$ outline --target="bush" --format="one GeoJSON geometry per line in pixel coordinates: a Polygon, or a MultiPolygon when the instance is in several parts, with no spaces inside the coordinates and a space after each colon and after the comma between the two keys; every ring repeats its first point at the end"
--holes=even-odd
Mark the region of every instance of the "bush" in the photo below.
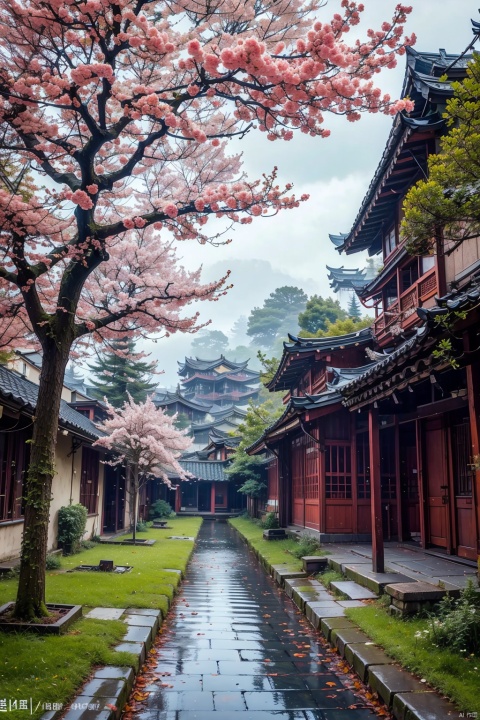
{"type": "Polygon", "coordinates": [[[261,523],[261,526],[265,529],[274,529],[279,528],[279,524],[277,516],[274,512],[270,512],[266,514],[261,523]]]}
{"type": "Polygon", "coordinates": [[[163,500],[157,500],[150,508],[149,513],[149,517],[153,519],[160,518],[166,518],[171,517],[174,513],[172,508],[169,503],[163,500]]]}
{"type": "Polygon", "coordinates": [[[292,555],[300,559],[304,556],[323,554],[320,543],[316,539],[312,537],[307,535],[302,535],[298,540],[297,547],[290,551],[292,555]]]}
{"type": "Polygon", "coordinates": [[[145,532],[151,527],[151,523],[148,522],[143,520],[138,520],[137,523],[136,528],[136,532],[145,532]]]}
{"type": "Polygon", "coordinates": [[[46,570],[56,570],[60,568],[61,566],[61,560],[58,554],[51,554],[46,556],[46,570]]]}
{"type": "Polygon", "coordinates": [[[58,541],[63,549],[63,554],[68,555],[79,551],[80,547],[80,543],[85,533],[87,517],[87,510],[82,504],[76,504],[68,506],[61,507],[58,514],[58,541]]]}
{"type": "Polygon", "coordinates": [[[455,600],[448,594],[440,601],[436,614],[429,614],[429,628],[421,634],[435,645],[448,648],[464,656],[471,654],[476,654],[480,652],[480,596],[470,579],[462,591],[460,597],[455,600]]]}

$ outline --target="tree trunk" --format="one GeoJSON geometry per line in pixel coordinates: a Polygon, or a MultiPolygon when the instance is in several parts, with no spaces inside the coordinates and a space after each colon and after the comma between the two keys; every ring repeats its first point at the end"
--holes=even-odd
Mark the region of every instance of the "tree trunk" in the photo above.
{"type": "Polygon", "coordinates": [[[132,534],[133,544],[136,545],[136,530],[138,519],[138,476],[139,474],[138,469],[138,465],[136,462],[133,466],[132,482],[133,486],[132,488],[133,502],[133,530],[132,534]]]}
{"type": "Polygon", "coordinates": [[[70,345],[65,338],[64,344],[60,345],[49,339],[43,347],[43,358],[34,423],[29,466],[25,487],[25,512],[21,556],[20,574],[17,598],[14,613],[16,618],[29,621],[49,614],[45,604],[45,568],[48,538],[49,514],[54,466],[60,404],[65,369],[68,359],[70,345]]]}

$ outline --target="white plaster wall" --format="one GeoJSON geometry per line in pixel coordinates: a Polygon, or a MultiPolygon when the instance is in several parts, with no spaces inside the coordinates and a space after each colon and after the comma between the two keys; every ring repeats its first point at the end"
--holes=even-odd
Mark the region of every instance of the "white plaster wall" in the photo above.
{"type": "Polygon", "coordinates": [[[448,283],[454,280],[458,275],[460,273],[478,261],[480,257],[480,238],[472,238],[465,241],[450,255],[445,257],[446,273],[446,279],[448,283]]]}
{"type": "Polygon", "coordinates": [[[21,541],[23,529],[23,521],[0,525],[0,562],[18,557],[20,553],[21,541]]]}

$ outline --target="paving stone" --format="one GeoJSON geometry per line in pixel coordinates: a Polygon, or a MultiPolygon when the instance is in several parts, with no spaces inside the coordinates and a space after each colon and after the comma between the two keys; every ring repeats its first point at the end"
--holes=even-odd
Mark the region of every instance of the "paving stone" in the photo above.
{"type": "Polygon", "coordinates": [[[125,612],[130,615],[136,615],[153,616],[158,617],[160,621],[162,617],[162,611],[158,609],[142,608],[127,608],[125,612]]]}
{"type": "Polygon", "coordinates": [[[158,630],[159,626],[159,619],[155,616],[142,615],[134,614],[127,614],[121,619],[130,627],[143,627],[150,628],[153,636],[155,635],[158,630]]]}
{"type": "Polygon", "coordinates": [[[444,700],[434,693],[399,693],[394,696],[393,707],[394,716],[399,720],[448,720],[457,719],[459,715],[458,711],[451,704],[444,700]]]}
{"type": "Polygon", "coordinates": [[[134,679],[134,675],[132,667],[126,667],[106,666],[95,671],[94,678],[99,679],[110,679],[125,680],[126,684],[132,683],[134,679]]]}
{"type": "Polygon", "coordinates": [[[325,618],[335,618],[344,616],[345,612],[345,608],[340,607],[339,605],[335,603],[335,607],[323,608],[311,608],[311,617],[310,621],[315,629],[320,629],[322,620],[325,618]]]}
{"type": "Polygon", "coordinates": [[[284,587],[285,579],[290,578],[307,578],[307,574],[303,571],[298,571],[297,569],[290,566],[282,565],[272,565],[272,574],[275,580],[280,587],[284,587]]]}
{"type": "Polygon", "coordinates": [[[345,628],[336,628],[331,631],[330,638],[330,642],[337,647],[339,652],[343,657],[345,654],[345,647],[350,644],[355,643],[366,643],[371,641],[364,633],[357,629],[345,628]]]}
{"type": "Polygon", "coordinates": [[[117,620],[125,613],[125,609],[113,608],[107,608],[97,607],[89,611],[84,617],[91,619],[112,620],[117,620]]]}
{"type": "Polygon", "coordinates": [[[394,696],[398,693],[420,693],[429,690],[424,685],[418,681],[409,673],[397,666],[391,665],[371,665],[368,669],[368,684],[379,696],[388,707],[392,707],[394,696]]]}
{"type": "Polygon", "coordinates": [[[183,540],[194,541],[195,539],[194,537],[186,536],[170,536],[166,539],[173,540],[183,540]]]}
{"type": "Polygon", "coordinates": [[[115,716],[113,711],[109,709],[97,710],[80,709],[72,708],[67,711],[62,720],[112,720],[115,716]]]}
{"type": "Polygon", "coordinates": [[[313,623],[313,615],[316,610],[330,610],[338,607],[338,603],[337,603],[332,599],[328,600],[322,601],[308,601],[305,606],[305,610],[306,614],[308,620],[313,623]]]}
{"type": "Polygon", "coordinates": [[[328,556],[302,556],[302,562],[304,571],[309,574],[318,572],[323,571],[328,567],[328,556]]]}
{"type": "Polygon", "coordinates": [[[364,643],[352,644],[346,645],[345,652],[345,658],[353,667],[355,671],[364,683],[367,679],[368,669],[371,665],[387,665],[393,662],[384,652],[372,644],[370,645],[364,643]]]}
{"type": "Polygon", "coordinates": [[[350,608],[365,607],[365,603],[359,600],[340,600],[336,602],[340,606],[344,608],[350,608]]]}
{"type": "Polygon", "coordinates": [[[331,586],[348,597],[346,598],[353,600],[372,599],[376,599],[377,595],[371,591],[353,581],[332,581],[331,586]]]}

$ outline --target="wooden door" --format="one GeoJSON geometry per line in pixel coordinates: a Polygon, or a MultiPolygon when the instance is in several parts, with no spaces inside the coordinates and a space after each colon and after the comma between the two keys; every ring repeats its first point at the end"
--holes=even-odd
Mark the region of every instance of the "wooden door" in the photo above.
{"type": "Polygon", "coordinates": [[[477,556],[476,547],[476,527],[475,508],[473,498],[473,489],[474,469],[472,465],[472,449],[469,417],[460,417],[451,425],[451,445],[453,488],[453,521],[455,529],[455,542],[457,554],[475,560],[477,556]]]}
{"type": "Polygon", "coordinates": [[[445,433],[441,419],[430,419],[425,421],[423,438],[424,442],[424,450],[423,471],[425,483],[425,496],[427,519],[427,542],[433,545],[444,547],[450,552],[451,546],[449,515],[450,502],[447,465],[445,433]]]}
{"type": "Polygon", "coordinates": [[[293,506],[292,520],[294,525],[305,527],[305,447],[304,435],[292,441],[291,450],[291,470],[292,474],[293,506]]]}
{"type": "Polygon", "coordinates": [[[400,442],[400,472],[401,506],[402,513],[401,520],[401,525],[402,539],[406,540],[411,539],[419,539],[420,531],[419,494],[419,479],[416,440],[416,431],[414,423],[407,423],[400,426],[399,436],[400,442]]]}

